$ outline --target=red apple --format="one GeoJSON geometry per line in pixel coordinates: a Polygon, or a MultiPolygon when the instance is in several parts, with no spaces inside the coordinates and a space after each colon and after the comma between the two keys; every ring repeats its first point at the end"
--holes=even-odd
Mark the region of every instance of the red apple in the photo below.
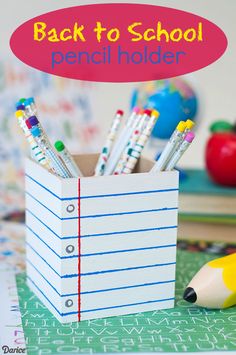
{"type": "Polygon", "coordinates": [[[236,187],[236,132],[230,131],[226,132],[217,132],[212,134],[207,143],[205,157],[207,172],[214,182],[227,186],[236,187]]]}

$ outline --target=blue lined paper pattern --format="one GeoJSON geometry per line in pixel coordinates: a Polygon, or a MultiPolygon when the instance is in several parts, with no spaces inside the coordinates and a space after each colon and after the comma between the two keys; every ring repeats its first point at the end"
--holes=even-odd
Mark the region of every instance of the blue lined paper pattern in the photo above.
{"type": "Polygon", "coordinates": [[[46,182],[35,178],[36,172],[28,171],[25,178],[30,182],[26,188],[27,203],[26,208],[27,244],[27,275],[29,284],[41,299],[61,321],[76,321],[78,314],[78,297],[81,297],[81,319],[87,319],[107,315],[131,313],[133,308],[135,312],[145,309],[154,309],[172,307],[174,300],[176,236],[177,232],[177,202],[178,186],[169,186],[158,188],[158,184],[146,189],[129,191],[121,189],[112,191],[101,193],[101,189],[95,194],[91,194],[83,188],[83,178],[81,182],[81,196],[62,197],[49,189],[46,182]],[[77,250],[78,230],[78,214],[60,214],[67,202],[75,205],[80,204],[81,246],[82,247],[80,257],[77,250]],[[79,275],[77,265],[79,256],[81,261],[81,270],[79,275]],[[81,283],[81,290],[79,296],[77,286],[79,276],[81,283]],[[104,204],[104,209],[95,208],[104,204]],[[68,254],[67,247],[73,248],[68,254]],[[115,207],[119,201],[120,208],[115,207]],[[72,304],[66,307],[68,301],[72,304]],[[91,201],[90,205],[85,201],[91,201]],[[93,206],[92,210],[87,206],[93,206]]]}

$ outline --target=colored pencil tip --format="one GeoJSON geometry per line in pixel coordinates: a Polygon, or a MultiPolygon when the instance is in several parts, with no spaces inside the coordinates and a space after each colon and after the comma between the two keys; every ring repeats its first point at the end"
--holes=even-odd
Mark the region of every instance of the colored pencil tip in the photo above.
{"type": "Polygon", "coordinates": [[[197,297],[196,293],[193,288],[189,287],[187,287],[184,292],[183,297],[184,300],[191,303],[195,303],[197,299],[197,297]]]}
{"type": "Polygon", "coordinates": [[[21,98],[19,101],[19,103],[24,104],[24,103],[26,99],[25,98],[21,98]]]}
{"type": "Polygon", "coordinates": [[[186,122],[186,128],[191,129],[194,127],[195,123],[196,122],[191,121],[193,120],[187,119],[186,122]]]}
{"type": "Polygon", "coordinates": [[[119,115],[123,116],[124,115],[124,111],[122,110],[117,110],[116,114],[119,115]]]}
{"type": "Polygon", "coordinates": [[[145,109],[143,113],[149,115],[147,116],[151,116],[152,112],[153,111],[149,109],[145,109]]]}
{"type": "Polygon", "coordinates": [[[192,132],[188,132],[185,137],[184,140],[190,143],[192,142],[195,137],[195,134],[192,132]]]}

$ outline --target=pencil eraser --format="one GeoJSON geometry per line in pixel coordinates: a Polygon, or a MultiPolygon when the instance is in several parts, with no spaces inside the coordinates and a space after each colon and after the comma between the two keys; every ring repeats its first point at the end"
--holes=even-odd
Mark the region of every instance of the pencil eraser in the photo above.
{"type": "Polygon", "coordinates": [[[40,135],[40,129],[39,128],[35,126],[36,127],[32,127],[31,132],[34,137],[36,137],[40,135]]]}
{"type": "Polygon", "coordinates": [[[16,105],[16,110],[23,110],[24,111],[25,110],[25,106],[21,103],[19,101],[16,105]]]}
{"type": "Polygon", "coordinates": [[[191,121],[193,120],[187,119],[186,122],[186,128],[188,129],[192,129],[194,127],[195,123],[196,122],[191,121]]]}
{"type": "Polygon", "coordinates": [[[31,105],[34,101],[35,100],[31,97],[32,98],[28,98],[24,101],[24,105],[27,106],[31,105]]]}
{"type": "Polygon", "coordinates": [[[24,114],[22,110],[17,110],[15,113],[16,118],[19,118],[24,116],[24,114]]]}
{"type": "Polygon", "coordinates": [[[136,114],[140,113],[140,108],[136,106],[133,108],[133,112],[137,113],[136,114]]]}
{"type": "Polygon", "coordinates": [[[186,122],[182,121],[180,121],[176,128],[179,132],[184,132],[184,131],[186,128],[186,122]]]}
{"type": "Polygon", "coordinates": [[[116,114],[119,115],[123,116],[124,112],[125,111],[120,110],[117,110],[116,114]]]}
{"type": "Polygon", "coordinates": [[[185,137],[184,140],[190,143],[192,142],[195,137],[195,134],[192,132],[188,132],[185,137]]]}
{"type": "Polygon", "coordinates": [[[36,116],[31,116],[29,119],[29,121],[31,125],[32,126],[36,126],[39,122],[36,116]]]}
{"type": "Polygon", "coordinates": [[[28,118],[25,122],[28,129],[31,129],[32,127],[31,123],[30,122],[28,118]]]}
{"type": "Polygon", "coordinates": [[[30,97],[29,99],[28,97],[28,101],[31,105],[31,103],[35,103],[35,101],[33,97],[30,97]]]}
{"type": "Polygon", "coordinates": [[[54,145],[54,146],[58,152],[59,152],[63,151],[65,147],[63,142],[61,141],[56,141],[54,145]]]}
{"type": "Polygon", "coordinates": [[[153,109],[151,115],[157,118],[159,117],[159,112],[157,110],[153,109]]]}
{"type": "Polygon", "coordinates": [[[149,109],[145,109],[144,112],[144,114],[148,114],[146,115],[151,116],[152,112],[153,111],[149,109]]]}

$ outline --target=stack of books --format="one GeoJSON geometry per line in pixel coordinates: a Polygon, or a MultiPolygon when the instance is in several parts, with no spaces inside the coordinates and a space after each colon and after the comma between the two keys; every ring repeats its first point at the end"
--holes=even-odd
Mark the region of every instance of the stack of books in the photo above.
{"type": "Polygon", "coordinates": [[[201,239],[231,241],[236,239],[236,188],[224,187],[213,183],[209,178],[205,170],[185,170],[187,177],[180,181],[180,193],[179,236],[201,239]]]}

